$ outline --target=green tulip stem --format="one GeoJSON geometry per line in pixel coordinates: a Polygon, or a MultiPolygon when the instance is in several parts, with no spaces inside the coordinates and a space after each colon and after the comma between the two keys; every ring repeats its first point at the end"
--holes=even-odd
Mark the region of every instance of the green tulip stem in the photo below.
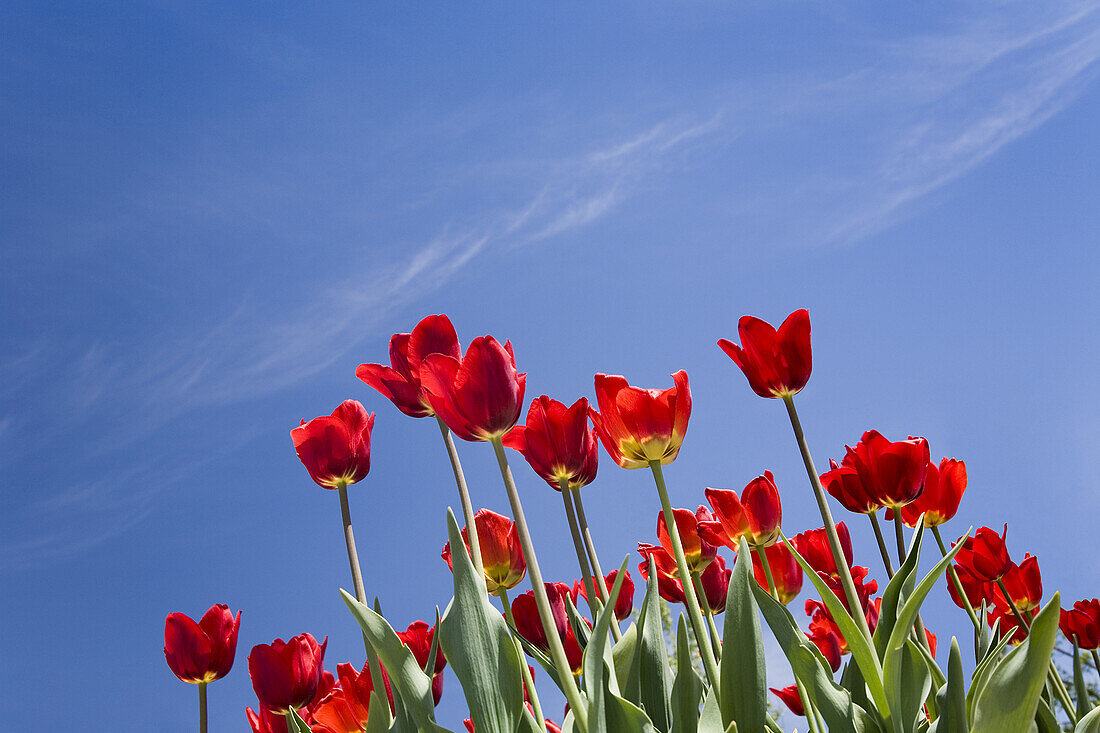
{"type": "Polygon", "coordinates": [[[200,733],[207,733],[208,728],[207,701],[207,682],[199,682],[197,685],[198,689],[199,705],[199,727],[200,733]]]}
{"type": "Polygon", "coordinates": [[[1100,653],[1098,653],[1097,649],[1090,650],[1094,665],[1098,673],[1100,673],[1100,653]]]}
{"type": "MultiPolygon", "coordinates": [[[[826,495],[815,466],[791,395],[787,395],[782,398],[787,410],[790,420],[819,509],[835,563],[840,575],[841,583],[850,609],[862,609],[848,563],[843,551],[833,518],[827,502],[826,495]]],[[[873,646],[874,642],[864,613],[853,610],[849,612],[860,631],[873,646]]]]}
{"type": "Polygon", "coordinates": [[[720,635],[714,620],[714,615],[707,598],[701,580],[701,574],[697,572],[692,572],[691,576],[692,580],[692,584],[699,600],[704,615],[706,619],[712,648],[717,658],[721,659],[721,652],[720,635]]]}
{"type": "MultiPolygon", "coordinates": [[[[361,568],[358,558],[351,520],[347,491],[347,482],[341,481],[337,485],[340,500],[344,535],[356,598],[361,603],[366,605],[367,601],[361,568]]],[[[367,657],[372,672],[372,683],[376,685],[376,689],[383,689],[377,685],[382,682],[381,672],[372,646],[364,633],[363,639],[367,657]]]]}
{"type": "Polygon", "coordinates": [[[467,539],[471,559],[474,567],[479,569],[483,568],[478,534],[476,528],[475,517],[467,485],[452,434],[441,418],[436,415],[437,420],[456,481],[461,505],[467,530],[467,539]]]}
{"type": "MultiPolygon", "coordinates": [[[[682,583],[689,617],[708,680],[712,688],[717,692],[719,688],[719,674],[717,664],[711,646],[707,641],[707,629],[698,600],[691,586],[682,583]]],[[[649,464],[657,487],[662,506],[662,511],[676,562],[679,576],[682,580],[691,578],[664,478],[660,460],[650,460],[649,464]]]]}
{"type": "MultiPolygon", "coordinates": [[[[899,555],[899,567],[904,563],[907,555],[904,534],[904,524],[899,509],[893,509],[895,532],[899,555]]],[[[914,622],[917,638],[917,643],[922,645],[930,654],[931,650],[923,620],[918,611],[914,622]]]]}
{"type": "MultiPolygon", "coordinates": [[[[609,596],[609,591],[594,545],[589,528],[583,504],[580,488],[571,489],[573,501],[576,510],[580,528],[590,563],[594,573],[594,582],[602,600],[606,601],[609,596]]],[[[613,629],[617,626],[617,622],[613,625],[613,629]]]]}
{"type": "Polygon", "coordinates": [[[760,561],[768,584],[768,589],[773,598],[777,601],[780,600],[772,571],[764,547],[757,547],[755,550],[760,561]]]}
{"type": "Polygon", "coordinates": [[[550,656],[557,670],[563,691],[577,722],[577,726],[581,733],[587,733],[588,727],[587,706],[577,686],[552,614],[551,608],[520,499],[501,439],[498,435],[491,440],[511,506],[517,531],[527,566],[538,611],[550,649],[550,656]]]}
{"type": "Polygon", "coordinates": [[[816,713],[811,704],[808,696],[801,682],[797,678],[795,680],[798,693],[803,706],[805,715],[810,733],[820,733],[817,723],[816,717],[816,713]]]}
{"type": "MultiPolygon", "coordinates": [[[[976,631],[980,631],[981,623],[976,612],[971,603],[957,574],[953,565],[948,565],[947,572],[956,590],[957,594],[964,604],[964,608],[967,612],[976,631]]],[[[936,540],[942,555],[946,556],[948,551],[940,533],[938,526],[931,527],[933,535],[936,540]]]]}
{"type": "MultiPolygon", "coordinates": [[[[521,645],[517,639],[513,638],[521,664],[523,680],[533,709],[536,720],[541,721],[545,720],[532,675],[527,663],[526,658],[521,645]]],[[[504,614],[510,628],[514,633],[518,633],[508,597],[505,587],[499,587],[498,592],[504,610],[504,614]]]]}
{"type": "Polygon", "coordinates": [[[887,548],[878,518],[876,510],[867,515],[873,528],[883,562],[889,579],[892,579],[895,574],[889,552],[887,548]]]}
{"type": "MultiPolygon", "coordinates": [[[[604,598],[597,591],[593,579],[588,557],[585,549],[578,522],[571,492],[568,487],[568,479],[562,479],[559,483],[567,518],[585,589],[587,602],[594,619],[598,616],[604,605],[604,598]]],[[[617,624],[613,623],[611,627],[616,628],[617,624]]],[[[616,640],[621,637],[616,636],[616,640]]]]}

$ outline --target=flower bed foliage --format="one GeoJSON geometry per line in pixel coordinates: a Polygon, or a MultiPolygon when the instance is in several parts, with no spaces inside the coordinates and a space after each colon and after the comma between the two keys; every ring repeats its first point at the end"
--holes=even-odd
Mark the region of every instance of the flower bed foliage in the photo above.
{"type": "MultiPolygon", "coordinates": [[[[1083,679],[1087,662],[1100,667],[1100,600],[1081,601],[1062,611],[1057,592],[1045,604],[1036,557],[1014,562],[1006,547],[1006,533],[983,527],[946,543],[940,528],[954,517],[967,486],[966,464],[950,457],[934,462],[924,437],[892,441],[872,429],[819,476],[793,402],[812,374],[808,312],[799,309],[777,329],[749,315],[739,321],[739,342],[718,341],[757,395],[783,402],[823,524],[795,534],[783,531],[780,492],[769,470],[741,490],[709,489],[697,511],[671,506],[663,468],[675,461],[688,427],[692,400],[687,373],[676,372],[666,390],[634,387],[623,376],[595,375],[596,407],[582,397],[569,406],[543,395],[532,402],[521,426],[526,374],[518,373],[511,345],[487,336],[475,339],[463,354],[449,318],[432,315],[390,341],[390,365],[361,364],[355,374],[411,418],[435,418],[453,471],[464,525],[447,509],[444,559],[453,572],[454,596],[442,617],[397,631],[366,600],[353,533],[346,489],[368,475],[373,415],[353,399],[290,431],[297,454],[317,485],[339,492],[354,593],[340,592],[362,631],[367,663],[324,670],[326,645],[308,634],[253,647],[247,661],[258,703],[245,714],[255,733],[439,732],[435,715],[446,667],[459,679],[468,707],[467,730],[488,733],[552,731],[698,733],[782,731],[770,712],[762,634],[771,632],[790,664],[796,684],[772,691],[814,733],[1013,733],[1061,731],[1063,721],[1082,733],[1100,733],[1100,712],[1094,710],[1083,679]],[[638,543],[644,598],[636,612],[629,558],[605,574],[589,531],[581,490],[596,477],[599,443],[619,467],[651,472],[659,503],[656,543],[638,543]],[[543,578],[505,448],[519,452],[538,476],[561,494],[581,579],[569,585],[543,578]],[[513,516],[473,508],[453,437],[493,447],[513,516]],[[920,606],[932,590],[947,591],[972,624],[976,667],[967,680],[957,639],[937,658],[937,637],[924,626],[920,606]],[[889,583],[881,590],[855,558],[846,522],[834,522],[827,496],[871,523],[889,583]],[[560,689],[569,704],[560,726],[546,717],[528,660],[540,667],[539,679],[560,689]],[[1073,645],[1074,696],[1051,661],[1059,629],[1073,645]],[[809,582],[819,598],[805,602],[805,631],[788,606],[809,582]],[[682,606],[669,650],[662,615],[666,602],[682,606]],[[935,565],[925,576],[917,568],[932,539],[935,565]],[[879,510],[894,528],[895,558],[880,524],[879,510]],[[528,578],[532,589],[511,595],[528,578]]],[[[231,671],[242,616],[216,604],[197,622],[178,612],[166,617],[164,650],[169,667],[181,680],[198,686],[200,730],[206,731],[206,687],[231,671]]]]}

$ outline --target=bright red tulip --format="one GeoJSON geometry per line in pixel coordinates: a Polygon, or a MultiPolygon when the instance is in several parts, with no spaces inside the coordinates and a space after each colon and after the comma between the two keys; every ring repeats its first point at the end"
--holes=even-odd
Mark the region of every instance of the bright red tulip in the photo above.
{"type": "Polygon", "coordinates": [[[781,700],[794,715],[799,716],[805,716],[804,706],[796,685],[792,685],[779,689],[773,687],[768,689],[781,700]]]}
{"type": "MultiPolygon", "coordinates": [[[[713,515],[701,505],[695,513],[683,508],[673,508],[674,519],[689,570],[693,572],[701,572],[713,560],[717,553],[717,548],[701,537],[699,529],[702,523],[713,522],[713,515]]],[[[669,556],[674,557],[673,547],[663,512],[659,512],[657,519],[657,534],[659,542],[669,556]]]]}
{"type": "MultiPolygon", "coordinates": [[[[967,485],[966,467],[963,461],[944,457],[938,465],[930,463],[927,468],[924,489],[919,497],[899,510],[903,521],[908,527],[915,527],[920,515],[924,514],[924,524],[926,528],[940,525],[950,520],[956,514],[967,485]]],[[[893,519],[892,510],[888,510],[886,516],[888,520],[893,519]]]]}
{"type": "Polygon", "coordinates": [[[313,718],[316,725],[312,726],[313,733],[361,733],[368,721],[371,694],[374,688],[368,665],[364,664],[362,670],[358,671],[350,664],[342,663],[337,665],[339,684],[324,697],[313,711],[313,718]]]}
{"type": "MultiPolygon", "coordinates": [[[[1024,561],[1018,565],[1012,561],[1002,580],[1009,595],[1008,600],[1019,610],[1025,613],[1037,609],[1041,604],[1043,592],[1041,576],[1036,557],[1026,553],[1024,561]]],[[[998,590],[998,596],[1003,597],[1003,593],[998,590]]]]}
{"type": "MultiPolygon", "coordinates": [[[[786,545],[781,543],[777,543],[763,549],[766,555],[780,602],[786,605],[796,598],[801,591],[803,583],[803,571],[786,545]]],[[[755,551],[752,555],[754,576],[761,587],[766,590],[770,591],[768,580],[763,565],[755,551]]]]}
{"type": "MultiPolygon", "coordinates": [[[[526,566],[515,524],[511,519],[487,509],[479,509],[474,518],[482,560],[484,574],[488,592],[495,595],[500,595],[501,590],[510,590],[520,583],[526,574],[526,566]]],[[[448,541],[443,548],[441,556],[452,570],[451,549],[448,541]]],[[[468,528],[463,528],[462,536],[469,555],[468,528]]]]}
{"type": "Polygon", "coordinates": [[[567,481],[570,488],[580,488],[595,480],[598,462],[598,441],[595,431],[588,423],[588,400],[582,397],[568,408],[562,403],[543,395],[531,403],[525,425],[517,425],[503,439],[503,444],[520,452],[535,472],[553,488],[560,491],[560,481],[567,481]]]}
{"type": "Polygon", "coordinates": [[[841,465],[834,460],[830,459],[830,465],[831,469],[820,476],[821,485],[847,510],[859,514],[870,514],[881,508],[877,495],[872,493],[873,488],[864,486],[855,467],[848,463],[841,465]]]}
{"type": "Polygon", "coordinates": [[[457,359],[461,359],[461,350],[455,329],[446,315],[429,315],[420,321],[410,334],[393,334],[389,345],[391,366],[367,363],[361,364],[356,370],[356,376],[394,403],[399,410],[412,417],[427,417],[435,414],[421,386],[420,375],[420,364],[428,354],[441,354],[457,359]]]}
{"type": "MultiPolygon", "coordinates": [[[[825,528],[803,531],[791,539],[791,543],[798,552],[815,571],[839,578],[839,570],[836,565],[828,540],[825,528]]],[[[839,522],[835,526],[840,542],[842,552],[849,567],[853,564],[853,550],[849,532],[844,522],[839,522]]]]}
{"type": "MultiPolygon", "coordinates": [[[[851,570],[857,597],[870,629],[873,632],[878,623],[881,599],[870,598],[879,588],[876,580],[867,581],[868,567],[854,566],[851,570]]],[[[825,604],[821,601],[810,599],[805,602],[805,611],[812,619],[810,624],[811,638],[828,632],[836,635],[845,654],[848,650],[847,643],[825,604]]],[[[838,578],[822,573],[818,573],[850,613],[852,612],[845,594],[838,578]]]]}
{"type": "Polygon", "coordinates": [[[929,651],[932,657],[935,657],[937,649],[937,637],[931,630],[925,629],[926,639],[929,651]]]}
{"type": "Polygon", "coordinates": [[[225,604],[216,604],[205,613],[198,623],[182,613],[170,613],[165,620],[165,639],[164,652],[168,665],[175,675],[182,681],[194,684],[211,682],[226,676],[232,668],[237,644],[241,611],[234,616],[225,604]]]}
{"type": "MultiPolygon", "coordinates": [[[[246,708],[246,716],[253,733],[287,733],[285,714],[276,714],[266,709],[263,705],[259,705],[256,711],[251,708],[246,708]]],[[[317,692],[312,701],[305,707],[297,711],[300,717],[310,726],[314,725],[313,711],[319,707],[323,699],[327,697],[334,689],[336,685],[335,676],[330,672],[326,671],[322,673],[322,678],[317,692]]],[[[315,728],[316,733],[325,733],[319,728],[315,728]]]]}
{"type": "MultiPolygon", "coordinates": [[[[992,603],[995,594],[1000,592],[993,583],[981,579],[975,576],[968,570],[958,565],[954,565],[954,570],[971,609],[980,609],[983,603],[992,603]]],[[[955,583],[952,581],[948,583],[949,594],[953,602],[960,608],[966,609],[966,605],[955,587],[955,583]]]]}
{"type": "Polygon", "coordinates": [[[744,537],[751,547],[756,548],[773,545],[779,536],[782,517],[780,497],[771,472],[766,470],[763,475],[756,477],[744,488],[739,499],[734,490],[706,488],[705,495],[713,510],[716,521],[701,522],[699,529],[700,535],[710,542],[737,550],[740,537],[744,537]]]}
{"type": "MultiPolygon", "coordinates": [[[[409,625],[406,631],[397,633],[403,644],[411,650],[418,664],[423,669],[428,662],[436,629],[420,619],[409,625]]],[[[432,673],[432,688],[434,701],[437,706],[441,698],[443,685],[443,671],[446,665],[446,661],[442,648],[438,646],[432,673]]]]}
{"type": "Polygon", "coordinates": [[[978,528],[973,537],[967,537],[963,542],[963,547],[955,557],[956,566],[966,571],[976,579],[987,582],[992,582],[1001,578],[1010,568],[1012,562],[1004,542],[1007,531],[1007,523],[1001,536],[997,535],[995,531],[987,527],[978,528]]]}
{"type": "Polygon", "coordinates": [[[726,339],[719,340],[718,345],[743,371],[751,387],[759,396],[767,398],[784,398],[798,393],[807,384],[812,368],[809,313],[804,309],[799,309],[790,314],[778,330],[763,320],[750,316],[742,316],[738,324],[740,347],[726,339]]]}
{"type": "Polygon", "coordinates": [[[311,634],[305,633],[294,637],[285,643],[282,639],[275,639],[270,645],[262,644],[254,646],[248,658],[250,674],[254,690],[262,706],[275,713],[284,713],[304,707],[314,699],[322,680],[324,656],[327,645],[327,638],[319,645],[311,634]]]}
{"type": "MultiPolygon", "coordinates": [[[[617,619],[621,621],[626,620],[630,615],[633,609],[635,586],[628,570],[626,571],[620,591],[617,597],[614,612],[617,619]]],[[[578,605],[578,598],[584,598],[587,602],[587,593],[582,580],[576,580],[571,593],[574,605],[578,605]]],[[[605,581],[608,591],[610,592],[618,575],[618,570],[613,570],[606,576],[605,581]]]]}
{"type": "Polygon", "coordinates": [[[691,410],[691,398],[687,373],[681,370],[671,375],[675,386],[664,390],[647,389],[631,386],[623,376],[596,374],[595,387],[599,411],[590,408],[589,413],[600,439],[609,455],[623,468],[646,468],[653,459],[667,465],[675,460],[686,433],[691,410]]]}
{"type": "MultiPolygon", "coordinates": [[[[642,577],[648,580],[648,558],[652,555],[657,571],[657,583],[660,596],[669,602],[684,603],[686,598],[674,556],[662,547],[639,542],[638,549],[644,560],[638,567],[642,577]]],[[[726,568],[725,560],[717,554],[701,573],[700,580],[707,601],[714,613],[722,613],[725,609],[727,591],[732,570],[726,568]]]]}
{"type": "Polygon", "coordinates": [[[346,400],[329,416],[318,417],[308,422],[302,420],[301,425],[290,432],[298,456],[315,482],[324,488],[335,489],[342,483],[353,484],[366,477],[370,469],[370,437],[375,415],[366,411],[362,404],[354,400],[346,400]]]}
{"type": "Polygon", "coordinates": [[[525,389],[526,374],[517,372],[514,354],[510,341],[502,345],[490,335],[474,339],[462,359],[439,353],[424,356],[420,368],[421,386],[430,406],[454,434],[467,441],[487,441],[503,436],[515,426],[521,411],[525,389]]]}
{"type": "MultiPolygon", "coordinates": [[[[580,674],[582,670],[582,650],[570,623],[566,604],[570,593],[569,587],[562,583],[544,583],[550,603],[554,624],[563,643],[567,659],[574,674],[580,674]]],[[[516,631],[531,644],[545,652],[549,651],[549,646],[533,592],[528,591],[512,600],[511,609],[516,625],[516,631]]]]}
{"type": "Polygon", "coordinates": [[[1076,601],[1071,610],[1060,609],[1060,627],[1063,633],[1071,642],[1075,642],[1081,649],[1092,650],[1100,647],[1100,599],[1076,601]]]}
{"type": "Polygon", "coordinates": [[[807,638],[816,646],[829,663],[833,672],[838,671],[842,663],[843,649],[843,637],[830,626],[822,624],[815,627],[811,626],[811,633],[807,634],[807,638]]]}
{"type": "Polygon", "coordinates": [[[895,509],[906,505],[920,496],[924,486],[925,475],[929,461],[929,448],[925,438],[910,438],[903,441],[891,442],[875,430],[865,432],[856,447],[849,447],[840,467],[848,466],[854,469],[864,492],[881,506],[895,509]]]}

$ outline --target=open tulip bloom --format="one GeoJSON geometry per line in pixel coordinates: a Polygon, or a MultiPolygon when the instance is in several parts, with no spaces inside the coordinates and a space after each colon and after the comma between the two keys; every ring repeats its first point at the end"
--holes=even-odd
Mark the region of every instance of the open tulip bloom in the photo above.
{"type": "MultiPolygon", "coordinates": [[[[393,626],[367,600],[348,508],[349,489],[369,476],[375,414],[353,399],[290,430],[293,447],[313,483],[338,492],[354,592],[341,595],[360,628],[365,656],[324,669],[328,640],[304,634],[251,647],[247,668],[257,700],[244,713],[252,733],[451,733],[456,730],[511,733],[724,733],[782,733],[784,720],[768,707],[771,693],[807,733],[1023,733],[1030,730],[1100,733],[1100,711],[1087,689],[1089,660],[1100,670],[1100,600],[1081,600],[1062,610],[1058,592],[1047,597],[1036,556],[1010,556],[1005,530],[959,528],[944,537],[968,489],[967,464],[951,457],[933,464],[925,437],[893,441],[870,429],[820,474],[793,400],[807,385],[812,369],[809,314],[799,308],[776,327],[749,315],[737,322],[738,342],[718,342],[749,382],[738,421],[748,419],[754,394],[784,403],[820,521],[784,528],[782,523],[804,519],[806,508],[783,475],[784,502],[772,471],[765,471],[740,490],[667,485],[664,472],[683,448],[693,402],[686,371],[676,371],[662,388],[635,387],[622,376],[596,374],[593,397],[560,402],[543,395],[525,405],[526,373],[518,371],[513,343],[482,335],[462,351],[456,330],[446,315],[432,315],[389,339],[389,363],[360,363],[356,375],[406,417],[435,417],[455,477],[464,523],[448,508],[441,556],[450,569],[454,595],[432,624],[431,605],[409,626],[393,626]],[[660,509],[638,544],[641,600],[637,605],[629,558],[607,573],[600,566],[580,492],[612,491],[595,484],[600,444],[618,467],[650,470],[660,509]],[[474,507],[459,461],[455,437],[492,445],[510,508],[508,515],[474,507]],[[545,516],[536,528],[560,552],[570,535],[577,565],[559,582],[543,575],[520,498],[547,499],[545,484],[561,496],[565,520],[548,531],[545,516]],[[921,618],[929,594],[946,594],[970,620],[973,657],[936,622],[942,645],[921,618]],[[447,667],[470,708],[449,731],[436,717],[447,667]],[[869,549],[833,509],[869,517],[886,575],[865,565],[869,549]],[[530,664],[540,668],[540,683],[556,685],[567,703],[561,728],[546,716],[530,664]],[[1059,630],[1073,650],[1073,695],[1052,660],[1059,630]],[[880,508],[894,524],[897,553],[887,547],[878,522],[880,508]],[[532,471],[513,476],[507,447],[520,453],[532,471]],[[774,658],[769,647],[786,657],[776,671],[774,658]],[[929,534],[940,551],[928,553],[929,534]]],[[[206,687],[231,673],[242,615],[219,603],[197,620],[176,612],[165,618],[164,657],[174,676],[199,690],[199,733],[206,733],[206,687]]],[[[621,498],[611,521],[620,525],[647,511],[643,493],[621,498]]],[[[425,490],[416,509],[431,512],[432,490],[425,490]]],[[[405,469],[414,486],[419,466],[413,461],[405,469]]],[[[408,526],[409,535],[423,536],[423,526],[408,526]]],[[[761,456],[740,456],[749,467],[761,456]]]]}

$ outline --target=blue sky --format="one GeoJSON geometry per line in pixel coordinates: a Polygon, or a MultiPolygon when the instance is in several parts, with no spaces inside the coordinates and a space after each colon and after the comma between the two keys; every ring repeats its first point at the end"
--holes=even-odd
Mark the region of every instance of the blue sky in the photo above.
{"type": "MultiPolygon", "coordinates": [[[[686,445],[667,474],[676,504],[699,504],[704,486],[739,487],[767,467],[776,472],[789,534],[819,523],[781,405],[757,398],[714,341],[733,335],[744,312],[777,321],[799,306],[811,310],[816,371],[798,403],[820,467],[873,426],[889,436],[926,435],[934,455],[964,458],[972,483],[951,532],[1008,521],[1010,550],[1038,554],[1046,586],[1074,600],[1100,591],[1093,538],[1100,491],[1093,462],[1100,434],[1097,321],[1100,3],[713,3],[668,3],[365,7],[358,4],[46,3],[5,7],[0,60],[0,480],[7,508],[0,517],[1,622],[7,639],[0,684],[18,704],[5,713],[11,728],[35,730],[114,720],[125,729],[193,730],[195,694],[169,674],[160,649],[166,612],[199,614],[215,601],[244,609],[237,668],[211,690],[212,730],[241,730],[253,697],[244,662],[251,645],[304,631],[330,636],[329,662],[362,661],[357,633],[335,590],[348,584],[336,496],[313,485],[291,450],[289,428],[354,396],[377,412],[372,475],[351,493],[367,585],[397,626],[431,615],[449,599],[449,573],[438,556],[454,485],[433,424],[406,418],[353,377],[360,361],[385,361],[387,339],[429,313],[448,312],[464,342],[487,332],[512,341],[531,396],[591,397],[593,372],[622,373],[638,385],[665,386],[676,368],[689,371],[696,403],[686,445]]],[[[604,462],[586,502],[606,567],[652,537],[658,503],[648,476],[604,462]]],[[[517,458],[514,464],[548,577],[576,577],[557,499],[517,458]]],[[[477,505],[507,507],[489,447],[460,445],[477,505]]],[[[967,633],[965,616],[939,596],[924,617],[941,638],[967,633]]],[[[859,559],[882,579],[868,527],[851,517],[859,559]]],[[[439,711],[445,723],[459,724],[463,700],[452,683],[439,711]]],[[[790,677],[776,658],[773,680],[790,677]]]]}

